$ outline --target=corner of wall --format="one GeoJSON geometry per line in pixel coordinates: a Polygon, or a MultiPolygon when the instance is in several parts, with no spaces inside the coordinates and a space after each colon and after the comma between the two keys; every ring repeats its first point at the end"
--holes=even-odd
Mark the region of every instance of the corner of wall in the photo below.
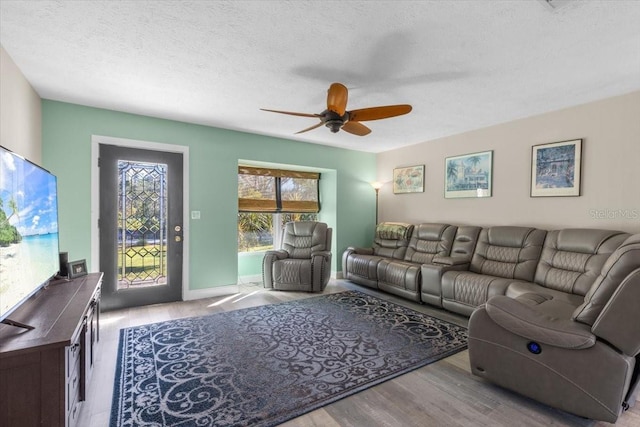
{"type": "Polygon", "coordinates": [[[0,112],[0,145],[5,147],[21,155],[35,163],[42,164],[42,114],[41,99],[5,49],[0,44],[0,112]]]}

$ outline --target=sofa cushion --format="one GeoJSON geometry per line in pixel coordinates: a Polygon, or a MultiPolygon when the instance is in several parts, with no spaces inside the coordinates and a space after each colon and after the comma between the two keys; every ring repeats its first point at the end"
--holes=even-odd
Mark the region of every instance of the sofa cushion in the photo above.
{"type": "Polygon", "coordinates": [[[382,260],[378,265],[378,288],[385,291],[411,299],[411,300],[420,301],[421,264],[395,260],[382,260]]]}
{"type": "Polygon", "coordinates": [[[553,317],[569,319],[574,311],[583,301],[583,297],[547,288],[531,282],[513,282],[508,285],[505,295],[522,303],[531,306],[535,306],[537,310],[553,317]]]}
{"type": "Polygon", "coordinates": [[[301,221],[299,222],[290,222],[285,225],[282,243],[282,249],[288,253],[290,258],[303,259],[309,259],[312,252],[322,251],[332,249],[326,247],[327,241],[328,227],[326,223],[307,221],[301,221]]]}
{"type": "Polygon", "coordinates": [[[369,287],[377,288],[377,282],[378,278],[377,273],[377,267],[379,262],[386,258],[381,256],[353,253],[351,253],[344,257],[343,266],[344,274],[344,278],[369,287]]]}
{"type": "Polygon", "coordinates": [[[279,261],[273,264],[273,274],[274,282],[281,284],[293,284],[302,287],[307,287],[311,285],[312,281],[312,266],[308,259],[307,260],[303,259],[288,258],[279,261]]]}
{"type": "Polygon", "coordinates": [[[606,261],[599,275],[589,290],[582,305],[576,309],[573,315],[574,320],[591,325],[593,325],[603,309],[622,281],[632,272],[640,267],[640,233],[627,238],[606,261]]]}
{"type": "Polygon", "coordinates": [[[462,314],[469,315],[476,307],[486,303],[489,298],[496,295],[504,295],[508,286],[513,280],[500,277],[481,274],[465,271],[448,271],[442,275],[442,303],[443,307],[462,314]]]}
{"type": "Polygon", "coordinates": [[[471,261],[470,271],[481,274],[519,280],[532,281],[542,248],[546,231],[527,227],[501,226],[483,229],[480,233],[477,245],[471,261]]]}
{"type": "Polygon", "coordinates": [[[449,256],[457,227],[446,224],[436,224],[424,223],[416,226],[413,231],[405,254],[404,261],[420,264],[428,263],[432,262],[434,256],[449,256]]]}
{"type": "Polygon", "coordinates": [[[627,238],[628,234],[616,231],[591,229],[565,229],[547,233],[540,261],[537,267],[534,281],[544,287],[582,296],[586,294],[596,279],[609,255],[627,238]]]}
{"type": "Polygon", "coordinates": [[[373,246],[374,254],[378,256],[399,259],[403,259],[406,253],[406,249],[409,243],[410,238],[415,225],[404,223],[397,223],[385,222],[377,225],[373,246]]]}

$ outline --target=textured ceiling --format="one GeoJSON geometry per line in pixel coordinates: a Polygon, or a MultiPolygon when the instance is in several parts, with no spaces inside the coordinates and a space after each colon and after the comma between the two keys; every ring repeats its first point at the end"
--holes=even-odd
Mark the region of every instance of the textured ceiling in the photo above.
{"type": "Polygon", "coordinates": [[[640,84],[640,1],[574,1],[554,10],[541,0],[495,1],[113,1],[0,1],[0,42],[42,98],[50,99],[364,151],[379,152],[637,90],[640,84]],[[341,132],[334,134],[324,127],[297,136],[293,133],[313,125],[316,119],[281,115],[258,110],[266,108],[319,114],[326,107],[326,89],[335,80],[349,87],[349,109],[405,103],[414,105],[409,115],[366,123],[373,132],[364,138],[341,132]]]}

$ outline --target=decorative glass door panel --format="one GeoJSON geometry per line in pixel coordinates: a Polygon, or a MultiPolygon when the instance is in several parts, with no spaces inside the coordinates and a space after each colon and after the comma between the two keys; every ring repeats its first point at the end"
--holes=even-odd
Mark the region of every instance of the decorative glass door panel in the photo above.
{"type": "Polygon", "coordinates": [[[167,209],[167,164],[161,164],[119,160],[118,165],[118,244],[118,265],[117,286],[118,290],[134,287],[167,285],[167,238],[168,234],[167,209]]]}
{"type": "Polygon", "coordinates": [[[100,213],[99,227],[100,243],[100,269],[104,274],[102,293],[102,309],[107,310],[181,300],[183,281],[183,156],[179,153],[158,151],[100,144],[100,213]]]}

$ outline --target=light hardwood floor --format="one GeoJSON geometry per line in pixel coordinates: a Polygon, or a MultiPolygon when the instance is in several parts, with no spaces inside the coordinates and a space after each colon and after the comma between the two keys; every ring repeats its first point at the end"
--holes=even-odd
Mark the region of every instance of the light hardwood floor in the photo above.
{"type": "MultiPolygon", "coordinates": [[[[363,427],[386,426],[390,427],[435,426],[610,426],[612,424],[583,419],[548,407],[500,388],[471,375],[467,350],[383,383],[282,424],[287,427],[363,427]]],[[[119,333],[122,328],[184,317],[191,317],[310,297],[318,294],[265,290],[259,284],[240,284],[240,293],[231,297],[218,297],[192,301],[154,305],[102,313],[99,349],[96,365],[88,390],[87,400],[81,410],[79,427],[108,427],[113,389],[119,333]]],[[[415,303],[341,280],[331,280],[324,293],[330,293],[353,289],[380,297],[451,322],[466,326],[467,318],[428,306],[415,303]]],[[[640,427],[640,403],[621,416],[615,425],[622,427],[640,427]]]]}

